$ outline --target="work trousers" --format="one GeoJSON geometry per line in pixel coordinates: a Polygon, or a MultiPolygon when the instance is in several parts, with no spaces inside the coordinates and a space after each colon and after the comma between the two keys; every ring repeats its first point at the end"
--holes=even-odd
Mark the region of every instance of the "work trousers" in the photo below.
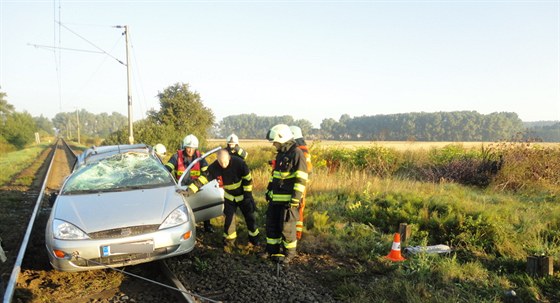
{"type": "Polygon", "coordinates": [[[236,216],[235,214],[238,207],[239,207],[245,219],[246,224],[250,235],[255,233],[257,231],[255,211],[256,211],[254,200],[250,199],[245,199],[239,203],[231,201],[226,199],[224,202],[224,213],[225,217],[224,224],[224,237],[228,239],[228,240],[232,240],[236,238],[236,225],[235,220],[236,216]]]}
{"type": "Polygon", "coordinates": [[[295,252],[297,242],[296,233],[296,223],[299,219],[299,211],[297,207],[291,207],[287,208],[285,203],[277,203],[269,202],[266,217],[266,223],[267,251],[270,255],[283,254],[288,254],[288,252],[295,252]]]}

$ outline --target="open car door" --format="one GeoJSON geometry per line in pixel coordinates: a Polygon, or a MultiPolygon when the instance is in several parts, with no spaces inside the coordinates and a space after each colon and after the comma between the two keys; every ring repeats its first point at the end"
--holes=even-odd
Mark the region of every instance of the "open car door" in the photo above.
{"type": "MultiPolygon", "coordinates": [[[[197,193],[191,196],[185,198],[187,203],[193,211],[196,222],[200,222],[224,215],[223,214],[224,198],[224,192],[223,188],[220,188],[217,180],[213,180],[201,187],[197,193]]],[[[190,176],[190,169],[198,162],[221,149],[221,147],[217,147],[206,153],[192,162],[186,169],[178,181],[179,186],[182,183],[184,176],[190,176]]]]}

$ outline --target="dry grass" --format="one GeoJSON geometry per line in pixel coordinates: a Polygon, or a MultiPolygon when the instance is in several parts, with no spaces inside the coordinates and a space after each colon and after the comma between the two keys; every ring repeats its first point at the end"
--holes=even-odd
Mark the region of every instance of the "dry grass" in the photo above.
{"type": "MultiPolygon", "coordinates": [[[[353,149],[363,147],[381,146],[399,151],[414,150],[428,150],[434,148],[441,148],[448,145],[460,145],[467,149],[496,144],[496,142],[426,142],[404,141],[345,141],[323,140],[307,140],[307,144],[316,148],[328,148],[332,147],[339,148],[351,148],[353,149]]],[[[240,139],[240,146],[244,148],[270,147],[271,143],[266,140],[248,139],[240,139]]],[[[207,139],[208,146],[213,147],[221,145],[225,146],[225,139],[207,139]]],[[[560,143],[531,143],[534,145],[552,148],[560,148],[560,143]]]]}

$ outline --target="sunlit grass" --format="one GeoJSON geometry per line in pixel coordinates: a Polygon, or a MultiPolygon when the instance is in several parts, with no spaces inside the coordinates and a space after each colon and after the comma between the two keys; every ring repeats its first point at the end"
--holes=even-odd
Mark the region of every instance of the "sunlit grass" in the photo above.
{"type": "Polygon", "coordinates": [[[4,185],[12,179],[16,174],[20,172],[25,168],[33,164],[44,149],[45,149],[52,145],[49,143],[43,143],[19,151],[15,151],[0,155],[0,170],[3,172],[0,175],[0,186],[4,185]]]}

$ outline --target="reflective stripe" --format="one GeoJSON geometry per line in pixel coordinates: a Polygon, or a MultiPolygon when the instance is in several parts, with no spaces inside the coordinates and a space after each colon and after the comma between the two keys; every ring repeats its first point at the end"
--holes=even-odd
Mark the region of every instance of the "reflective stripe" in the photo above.
{"type": "Polygon", "coordinates": [[[308,173],[303,171],[298,170],[298,171],[295,172],[296,177],[299,178],[306,180],[308,179],[308,173]]]}
{"type": "Polygon", "coordinates": [[[166,163],[166,166],[170,167],[172,170],[175,170],[175,166],[171,163],[167,162],[169,163],[166,163]]]}
{"type": "Polygon", "coordinates": [[[267,239],[267,244],[273,245],[277,244],[281,244],[282,243],[282,239],[280,238],[268,238],[267,236],[266,241],[267,239]]]}
{"type": "Polygon", "coordinates": [[[198,191],[198,187],[193,183],[189,185],[188,188],[194,192],[192,193],[196,193],[198,191]]]}
{"type": "Polygon", "coordinates": [[[281,253],[276,253],[278,254],[271,254],[271,257],[285,257],[285,255],[281,253]]]}
{"type": "Polygon", "coordinates": [[[225,233],[223,234],[225,239],[228,240],[232,240],[237,238],[237,236],[236,232],[232,232],[234,233],[227,235],[229,234],[225,233]]]}
{"type": "Polygon", "coordinates": [[[252,185],[247,185],[249,186],[243,186],[244,193],[245,192],[251,192],[253,188],[252,185]]]}
{"type": "Polygon", "coordinates": [[[292,242],[289,242],[283,241],[283,244],[286,249],[292,249],[296,248],[297,244],[297,240],[296,240],[292,242]]]}
{"type": "Polygon", "coordinates": [[[294,190],[297,191],[298,191],[303,193],[305,190],[305,185],[304,185],[300,183],[295,183],[294,186],[294,190]]]}
{"type": "Polygon", "coordinates": [[[235,202],[239,202],[243,201],[244,197],[243,195],[235,196],[232,195],[226,192],[224,192],[224,198],[228,199],[230,201],[235,202]]]}
{"type": "Polygon", "coordinates": [[[204,176],[199,177],[198,179],[203,185],[208,183],[208,179],[204,176]]]}
{"type": "Polygon", "coordinates": [[[250,173],[248,174],[247,175],[242,177],[242,179],[249,181],[253,180],[252,179],[252,175],[250,173]]]}
{"type": "Polygon", "coordinates": [[[308,179],[308,174],[305,172],[298,170],[292,173],[288,172],[273,171],[273,177],[276,178],[281,179],[285,179],[298,178],[306,180],[308,179]]]}
{"type": "Polygon", "coordinates": [[[252,232],[250,231],[248,231],[249,236],[254,237],[258,235],[259,233],[259,229],[257,228],[256,230],[252,232]]]}
{"type": "Polygon", "coordinates": [[[239,181],[239,182],[227,185],[224,185],[224,189],[230,190],[234,190],[240,187],[241,187],[241,181],[239,181]]]}
{"type": "Polygon", "coordinates": [[[288,202],[292,200],[292,195],[290,194],[272,194],[272,200],[275,202],[288,202]]]}
{"type": "Polygon", "coordinates": [[[303,231],[303,222],[301,221],[297,221],[296,224],[296,231],[303,231]]]}

